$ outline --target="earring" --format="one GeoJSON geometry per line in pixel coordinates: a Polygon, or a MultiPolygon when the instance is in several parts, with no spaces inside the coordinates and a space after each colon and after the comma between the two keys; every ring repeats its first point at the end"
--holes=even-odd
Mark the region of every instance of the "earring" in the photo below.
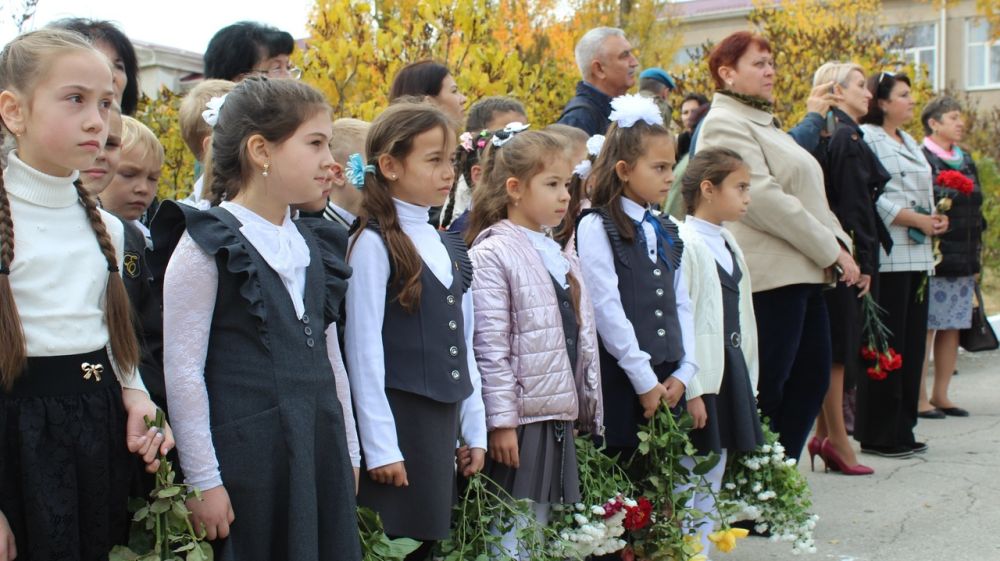
{"type": "Polygon", "coordinates": [[[395,180],[397,179],[397,175],[396,174],[392,174],[390,177],[390,179],[394,181],[395,180]]]}
{"type": "Polygon", "coordinates": [[[267,177],[269,174],[270,163],[268,162],[269,163],[265,163],[263,167],[262,176],[267,177]]]}
{"type": "Polygon", "coordinates": [[[732,81],[728,81],[727,84],[730,88],[731,87],[733,86],[733,82],[732,81]]]}

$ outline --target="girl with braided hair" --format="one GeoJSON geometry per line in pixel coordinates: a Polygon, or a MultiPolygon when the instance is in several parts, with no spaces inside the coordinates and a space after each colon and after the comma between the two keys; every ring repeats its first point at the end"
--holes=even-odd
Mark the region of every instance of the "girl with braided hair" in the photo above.
{"type": "Polygon", "coordinates": [[[158,468],[157,454],[164,454],[174,445],[169,430],[147,429],[144,417],[154,418],[156,410],[136,370],[140,358],[122,278],[123,228],[119,220],[100,209],[78,180],[78,170],[90,168],[106,140],[114,97],[110,62],[77,33],[48,29],[17,36],[0,53],[0,114],[2,133],[16,136],[16,145],[0,178],[0,459],[0,559],[105,560],[111,547],[126,540],[128,527],[129,451],[142,455],[150,472],[158,468]]]}

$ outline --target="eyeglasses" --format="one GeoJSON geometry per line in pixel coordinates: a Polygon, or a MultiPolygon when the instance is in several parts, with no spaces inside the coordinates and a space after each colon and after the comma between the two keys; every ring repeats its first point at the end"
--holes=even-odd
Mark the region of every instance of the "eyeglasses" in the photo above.
{"type": "Polygon", "coordinates": [[[250,73],[262,76],[266,76],[270,78],[284,78],[296,80],[301,79],[302,71],[299,67],[283,66],[279,65],[268,69],[255,69],[250,73]]]}
{"type": "Polygon", "coordinates": [[[895,78],[895,74],[890,72],[881,72],[878,80],[878,84],[881,84],[885,79],[890,78],[895,78]]]}

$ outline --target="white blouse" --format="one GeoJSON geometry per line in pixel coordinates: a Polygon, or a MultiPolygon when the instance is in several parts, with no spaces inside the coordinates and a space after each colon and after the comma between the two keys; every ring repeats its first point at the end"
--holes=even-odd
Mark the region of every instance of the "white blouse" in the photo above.
{"type": "MultiPolygon", "coordinates": [[[[355,400],[359,434],[368,470],[405,460],[399,448],[393,415],[385,393],[385,365],[382,332],[385,310],[386,287],[391,276],[388,251],[381,237],[368,228],[358,233],[349,257],[353,271],[346,298],[345,348],[348,371],[355,400]]],[[[424,264],[444,286],[452,286],[452,262],[437,230],[429,224],[429,209],[393,199],[402,230],[412,241],[424,264]]],[[[463,295],[462,306],[469,375],[474,391],[461,405],[461,436],[470,447],[486,449],[487,439],[484,405],[481,394],[481,381],[473,350],[474,313],[471,289],[463,295]]]]}
{"type": "Polygon", "coordinates": [[[723,236],[723,226],[714,224],[700,219],[692,215],[688,215],[685,219],[685,223],[691,226],[710,250],[714,258],[730,276],[733,272],[733,262],[732,255],[723,236]]]}
{"type": "MultiPolygon", "coordinates": [[[[171,422],[187,483],[204,490],[223,485],[211,432],[210,406],[204,373],[218,286],[218,269],[215,259],[206,253],[185,231],[171,257],[165,274],[163,296],[164,373],[167,397],[171,410],[171,422]]],[[[343,410],[349,454],[354,467],[360,466],[360,451],[354,419],[349,383],[340,353],[336,325],[332,324],[326,329],[327,351],[336,380],[337,396],[343,410]]],[[[261,238],[255,234],[247,239],[262,256],[275,250],[275,242],[255,244],[261,238]]],[[[249,210],[233,203],[222,203],[241,221],[250,214],[260,220],[265,220],[249,210]]],[[[301,289],[294,288],[301,302],[304,292],[304,275],[301,289]]]]}
{"type": "MultiPolygon", "coordinates": [[[[618,365],[624,370],[637,394],[642,394],[651,390],[659,380],[650,363],[650,355],[641,349],[631,323],[625,314],[618,289],[618,278],[615,268],[612,247],[600,215],[594,213],[586,216],[580,221],[577,234],[577,249],[581,262],[586,264],[582,271],[588,289],[592,297],[598,331],[602,341],[610,354],[618,360],[618,365]]],[[[674,277],[674,287],[677,313],[680,326],[684,355],[678,368],[672,375],[686,386],[698,370],[695,352],[693,309],[683,277],[683,270],[678,268],[674,277]]],[[[630,219],[640,222],[644,235],[648,256],[651,262],[656,262],[658,240],[653,226],[643,220],[646,209],[627,198],[621,197],[622,207],[630,219]]]]}

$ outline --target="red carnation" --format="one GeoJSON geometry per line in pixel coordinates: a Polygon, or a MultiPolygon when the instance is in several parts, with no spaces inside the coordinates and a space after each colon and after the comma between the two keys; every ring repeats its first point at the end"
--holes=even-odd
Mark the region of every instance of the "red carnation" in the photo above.
{"type": "Polygon", "coordinates": [[[899,370],[902,366],[902,356],[896,352],[893,348],[889,348],[886,355],[889,359],[887,367],[883,367],[888,371],[899,370]]]}
{"type": "Polygon", "coordinates": [[[603,505],[604,513],[604,519],[608,519],[618,512],[624,508],[624,504],[620,496],[619,497],[611,499],[603,505]]]}
{"type": "Polygon", "coordinates": [[[936,183],[940,186],[955,190],[962,194],[968,195],[974,191],[975,184],[970,178],[955,170],[947,170],[939,173],[936,179],[936,183]]]}
{"type": "Polygon", "coordinates": [[[626,507],[626,514],[623,525],[628,531],[635,531],[643,528],[649,524],[651,518],[652,508],[652,503],[644,497],[640,497],[637,501],[637,506],[633,507],[626,507]]]}
{"type": "Polygon", "coordinates": [[[867,375],[872,379],[878,381],[883,380],[887,377],[887,373],[879,366],[867,368],[867,375]]]}
{"type": "Polygon", "coordinates": [[[627,546],[621,551],[620,556],[623,561],[635,561],[636,556],[634,551],[631,546],[627,546]]]}
{"type": "Polygon", "coordinates": [[[872,346],[868,346],[861,349],[861,355],[863,359],[868,361],[875,360],[878,356],[876,349],[872,346]]]}

